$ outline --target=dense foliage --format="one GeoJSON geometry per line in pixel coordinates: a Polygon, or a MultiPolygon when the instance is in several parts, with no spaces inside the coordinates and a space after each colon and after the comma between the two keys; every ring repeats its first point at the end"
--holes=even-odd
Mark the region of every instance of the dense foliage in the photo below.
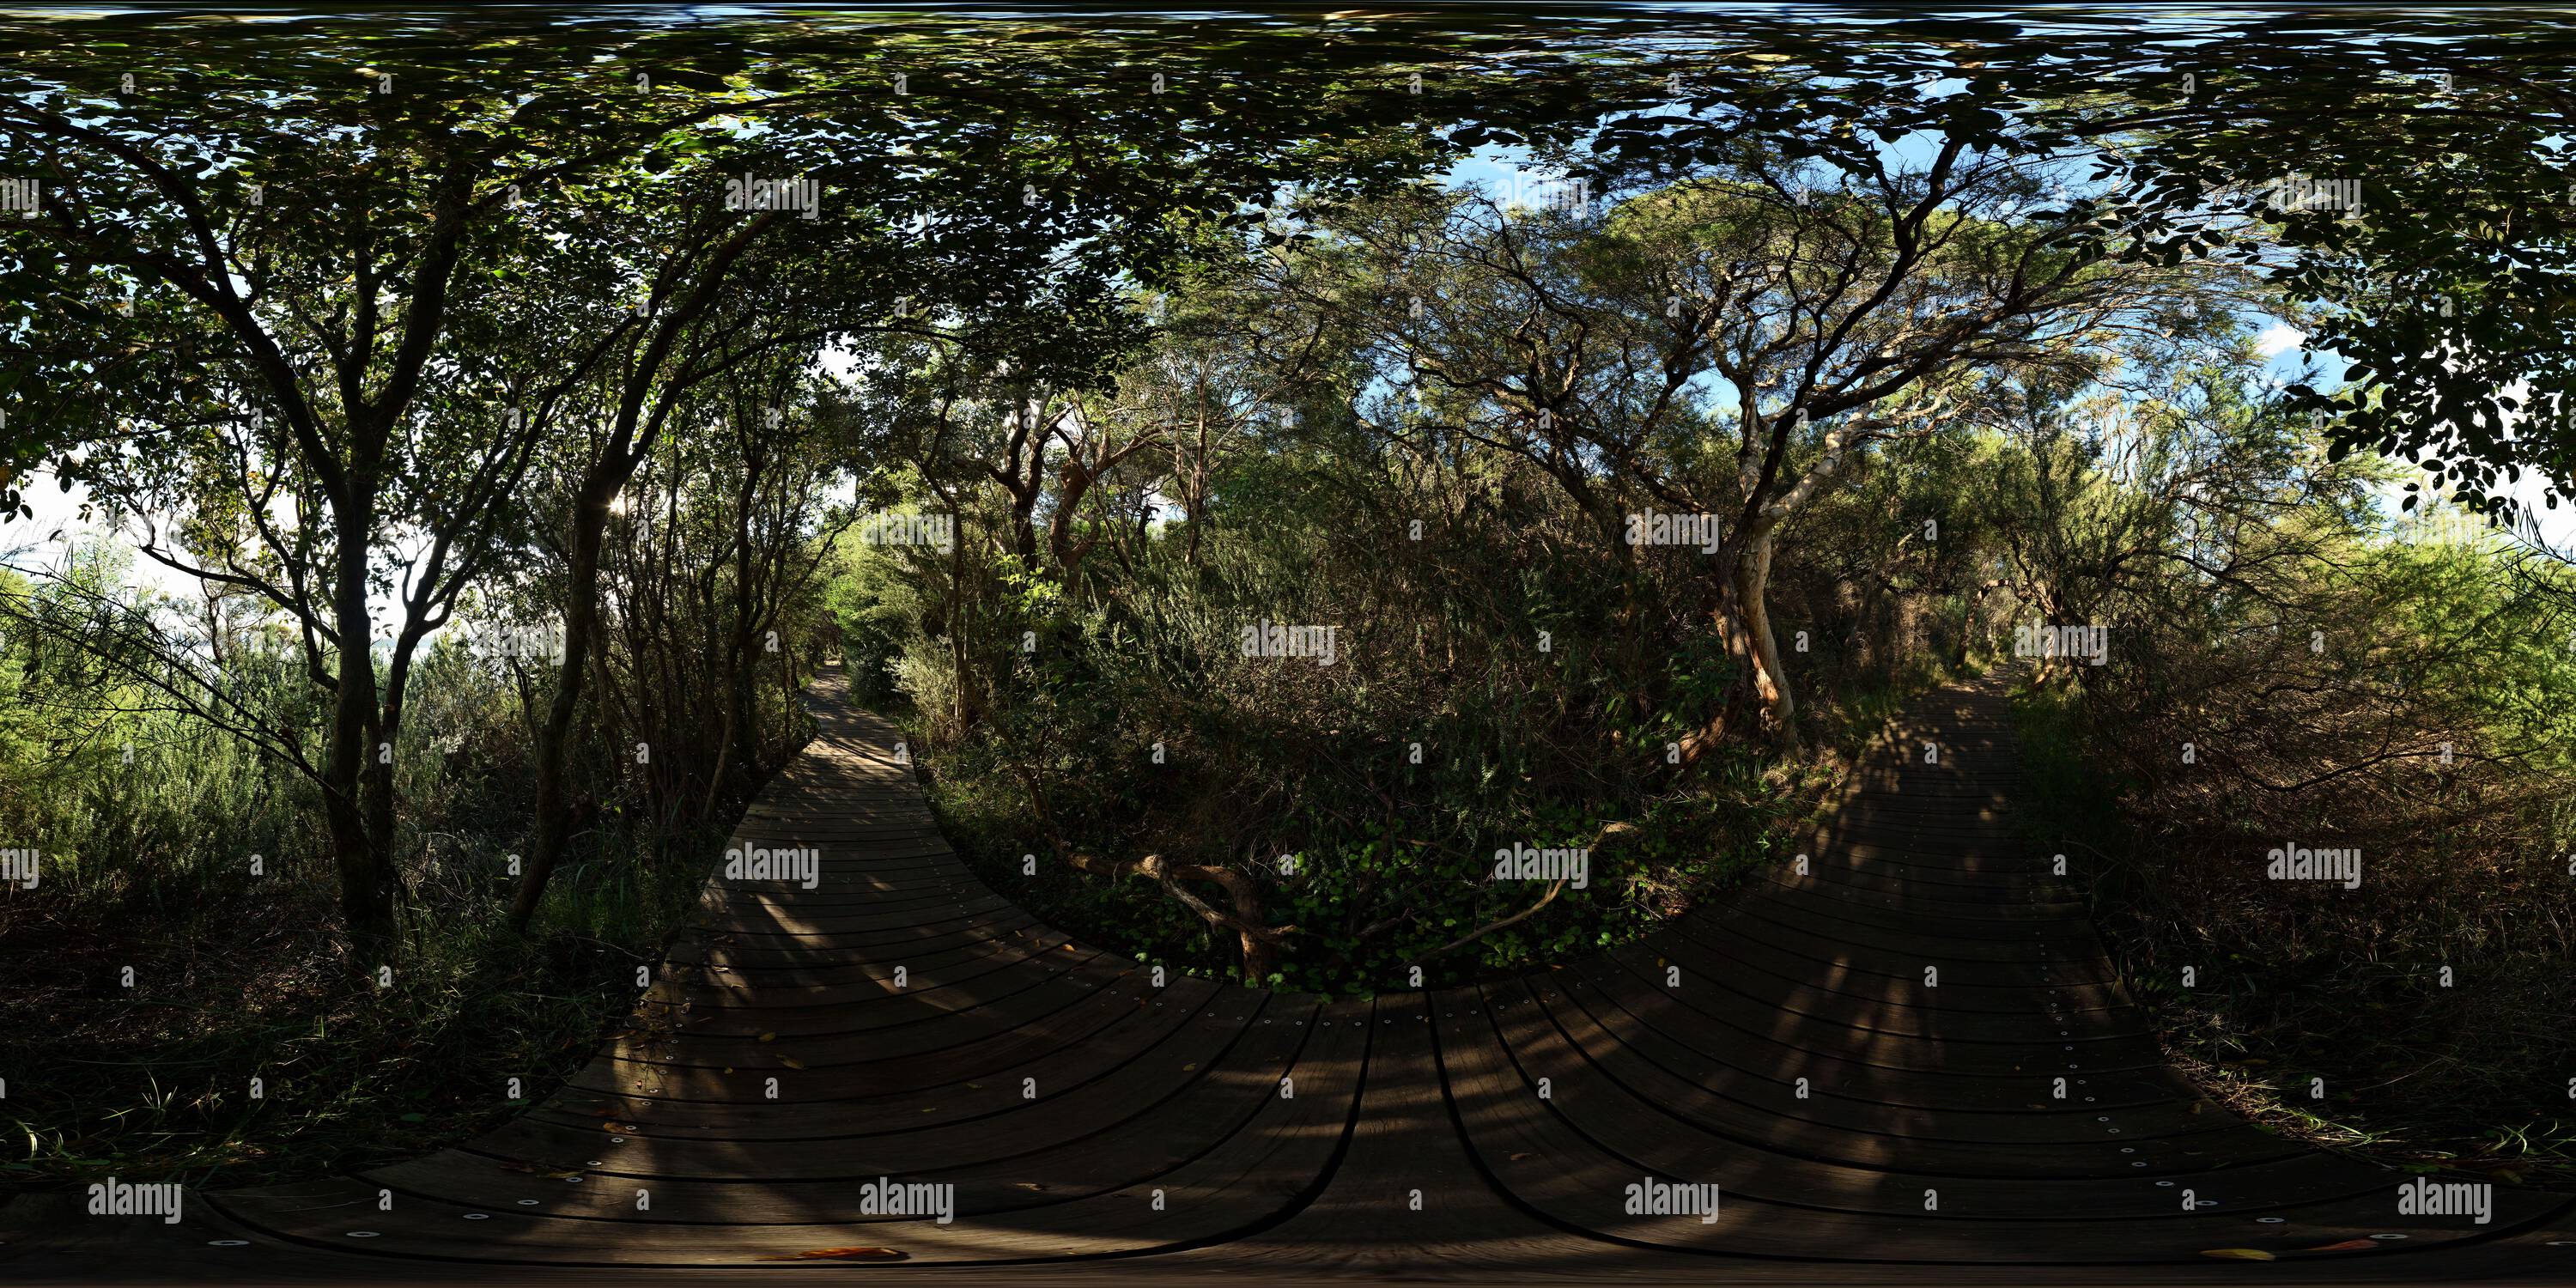
{"type": "Polygon", "coordinates": [[[1533,967],[1634,936],[1788,854],[1878,717],[1909,693],[1990,664],[2025,675],[2048,845],[2084,853],[2105,924],[2184,1053],[2326,1071],[2333,1116],[2542,1159],[2566,1138],[2537,1104],[2566,1060],[2572,587],[2564,565],[2476,523],[2576,493],[2566,422],[2569,38],[2514,17],[2394,16],[2333,34],[2255,14],[2144,43],[2114,23],[1667,17],[864,20],[815,11],[583,21],[427,12],[217,24],[117,13],[0,25],[0,120],[16,217],[0,220],[0,660],[0,848],[41,850],[45,881],[0,896],[0,1064],[53,1071],[6,1101],[31,1147],[11,1172],[313,1167],[408,1152],[384,1117],[442,1136],[531,1093],[626,1006],[739,807],[802,740],[799,687],[837,654],[862,699],[902,709],[944,822],[993,882],[1050,919],[1136,955],[1298,989],[1359,994],[1533,967]],[[2264,881],[2261,848],[2335,841],[2371,856],[2357,896],[2264,881]],[[77,490],[89,527],[29,531],[36,483],[77,490]],[[2099,658],[2029,657],[2032,628],[2085,631],[2099,658]],[[2392,517],[2431,511],[2472,531],[2437,539],[2392,517]],[[1497,873],[1524,850],[1585,866],[1497,873]]]}

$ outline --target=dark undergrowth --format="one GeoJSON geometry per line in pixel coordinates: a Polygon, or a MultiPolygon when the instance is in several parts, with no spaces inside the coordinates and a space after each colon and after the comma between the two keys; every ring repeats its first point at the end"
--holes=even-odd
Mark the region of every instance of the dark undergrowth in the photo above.
{"type": "Polygon", "coordinates": [[[693,901],[722,834],[651,837],[598,837],[581,864],[557,876],[537,935],[522,938],[502,922],[507,890],[494,881],[463,912],[413,919],[391,984],[353,980],[331,925],[326,871],[316,864],[253,882],[207,871],[113,897],[21,890],[0,898],[0,959],[15,963],[0,1005],[0,1067],[7,1077],[0,1191],[95,1177],[241,1185],[290,1180],[384,1164],[444,1146],[494,1126],[574,1073],[637,997],[636,966],[658,960],[663,942],[693,901]]]}
{"type": "Polygon", "coordinates": [[[2394,817],[2341,816],[2342,833],[2411,838],[2366,846],[2366,877],[2357,889],[2266,880],[2264,855],[2286,838],[2255,811],[2193,817],[2139,811],[2140,786],[2116,770],[2075,698],[2025,689],[2015,696],[2026,786],[2017,810],[2036,845],[2067,852],[2131,996],[2145,1009],[2171,1059],[2210,1095],[2268,1131],[2413,1170],[2467,1169],[2513,1183],[2563,1187],[2576,1182],[2576,1120],[2566,1074],[2576,1063],[2576,977],[2564,952],[2565,878],[2486,833],[2446,847],[2394,817]]]}
{"type": "MultiPolygon", "coordinates": [[[[1269,984],[1333,997],[1452,985],[1518,973],[1633,941],[1690,909],[1727,900],[1761,870],[1789,859],[1794,840],[1891,715],[1959,673],[1927,661],[1882,684],[1859,684],[1821,697],[1808,713],[1809,744],[1788,754],[1733,747],[1638,795],[1631,806],[1571,791],[1491,810],[1451,778],[1428,777],[1428,790],[1375,818],[1339,825],[1321,810],[1268,824],[1290,837],[1302,871],[1279,881],[1292,902],[1274,919],[1341,933],[1292,937],[1269,984]],[[1493,849],[1530,837],[1594,839],[1586,890],[1566,889],[1533,917],[1445,954],[1439,948],[1517,909],[1493,902],[1489,874],[1493,849]],[[1434,888],[1456,891],[1380,947],[1353,946],[1359,908],[1370,906],[1374,872],[1420,882],[1428,871],[1434,888]]],[[[1103,880],[1058,862],[1001,750],[988,740],[939,741],[916,713],[896,706],[916,745],[931,748],[920,764],[926,792],[944,833],[985,883],[1061,930],[1099,946],[1207,976],[1226,977],[1240,966],[1233,935],[1217,934],[1148,879],[1103,880]]],[[[1097,842],[1137,852],[1207,843],[1170,823],[1223,813],[1212,798],[1233,789],[1221,778],[1161,777],[1147,786],[1103,766],[1096,781],[1126,807],[1101,822],[1097,842]]],[[[1383,749],[1338,748],[1321,739],[1308,743],[1319,757],[1364,755],[1383,749]]],[[[1534,902],[1527,889],[1514,892],[1520,907],[1534,902]]]]}

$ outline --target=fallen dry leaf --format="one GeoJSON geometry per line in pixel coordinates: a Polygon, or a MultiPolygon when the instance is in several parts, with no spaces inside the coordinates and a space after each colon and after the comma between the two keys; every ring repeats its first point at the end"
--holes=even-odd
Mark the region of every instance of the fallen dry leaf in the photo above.
{"type": "Polygon", "coordinates": [[[1509,1161],[1520,1161],[1534,1157],[1534,1153],[1530,1152],[1515,1152],[1509,1155],[1509,1161]]]}
{"type": "Polygon", "coordinates": [[[2215,1258],[2238,1259],[2257,1261],[2272,1261],[2276,1259],[2272,1253],[2256,1249],[2234,1248],[2203,1250],[2202,1255],[2215,1258]]]}
{"type": "Polygon", "coordinates": [[[757,1039],[759,1042],[766,1043],[774,1041],[777,1036],[775,1032],[763,1032],[758,1035],[757,1039]]]}
{"type": "Polygon", "coordinates": [[[908,1260],[908,1253],[884,1247],[844,1247],[840,1248],[814,1249],[787,1255],[761,1257],[757,1259],[769,1262],[823,1260],[856,1261],[908,1260]]]}
{"type": "Polygon", "coordinates": [[[795,1059],[781,1056],[781,1063],[790,1068],[801,1070],[806,1067],[803,1063],[795,1059]]]}
{"type": "Polygon", "coordinates": [[[2379,1246],[2378,1242],[2365,1238],[2359,1238],[2313,1248],[2299,1250],[2305,1252],[2341,1252],[2371,1250],[2379,1246]]]}

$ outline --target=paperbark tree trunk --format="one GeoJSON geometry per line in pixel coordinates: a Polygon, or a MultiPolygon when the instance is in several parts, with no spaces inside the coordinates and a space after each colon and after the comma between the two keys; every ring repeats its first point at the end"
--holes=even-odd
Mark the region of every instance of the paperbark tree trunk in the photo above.
{"type": "Polygon", "coordinates": [[[1767,592],[1776,540],[1776,530],[1765,530],[1750,540],[1735,569],[1735,606],[1754,668],[1751,676],[1757,693],[1779,733],[1794,740],[1796,703],[1768,609],[1767,592]]]}
{"type": "Polygon", "coordinates": [[[1779,736],[1795,739],[1796,705],[1768,609],[1767,590],[1776,533],[1766,531],[1722,548],[1716,555],[1719,602],[1711,622],[1730,658],[1741,668],[1741,674],[1700,728],[1682,738],[1677,745],[1682,764],[1692,762],[1725,740],[1728,734],[1759,713],[1779,736]]]}

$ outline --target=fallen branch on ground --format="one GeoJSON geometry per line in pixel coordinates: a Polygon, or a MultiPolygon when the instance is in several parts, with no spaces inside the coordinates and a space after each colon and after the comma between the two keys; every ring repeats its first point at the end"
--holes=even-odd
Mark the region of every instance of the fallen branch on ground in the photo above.
{"type": "Polygon", "coordinates": [[[1158,855],[1114,861],[1076,851],[1058,837],[1051,841],[1059,856],[1078,870],[1115,879],[1134,873],[1155,879],[1166,893],[1189,908],[1209,924],[1237,933],[1244,956],[1244,969],[1248,984],[1258,986],[1269,974],[1279,946],[1288,935],[1303,933],[1297,925],[1273,927],[1263,924],[1259,886],[1248,874],[1220,866],[1167,863],[1158,855]],[[1224,888],[1235,908],[1232,915],[1212,906],[1179,884],[1183,881],[1204,881],[1224,888]]]}
{"type": "Polygon", "coordinates": [[[1484,926],[1428,954],[1424,960],[1436,958],[1460,947],[1531,917],[1554,901],[1565,885],[1565,879],[1556,879],[1534,904],[1521,912],[1484,926]]]}
{"type": "MultiPolygon", "coordinates": [[[[1424,960],[1430,960],[1529,918],[1553,902],[1562,891],[1566,882],[1561,878],[1552,883],[1535,903],[1520,913],[1486,925],[1428,954],[1424,960]]],[[[1633,835],[1639,830],[1632,823],[1614,822],[1605,826],[1584,848],[1588,851],[1607,842],[1633,835]]]]}

